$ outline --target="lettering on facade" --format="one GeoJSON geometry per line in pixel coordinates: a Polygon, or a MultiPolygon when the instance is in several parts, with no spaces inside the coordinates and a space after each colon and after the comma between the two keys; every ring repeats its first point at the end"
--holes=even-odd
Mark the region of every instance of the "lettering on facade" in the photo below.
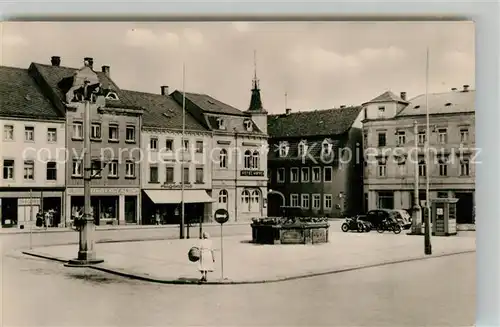
{"type": "Polygon", "coordinates": [[[40,198],[19,198],[18,201],[18,206],[27,206],[31,205],[40,206],[41,203],[40,198]]]}
{"type": "MultiPolygon", "coordinates": [[[[182,187],[182,185],[180,184],[162,184],[161,187],[165,189],[176,189],[180,190],[182,187]]],[[[194,187],[193,186],[192,184],[184,184],[184,188],[186,189],[190,189],[194,187]]]]}
{"type": "Polygon", "coordinates": [[[264,171],[250,170],[241,170],[240,172],[240,176],[249,176],[256,177],[254,176],[263,177],[264,175],[264,171]]]}
{"type": "MultiPolygon", "coordinates": [[[[94,195],[109,195],[107,194],[116,195],[137,195],[139,194],[139,190],[135,188],[91,188],[91,194],[94,195]]],[[[68,189],[67,192],[70,195],[83,194],[83,188],[74,188],[72,189],[68,189]]]]}

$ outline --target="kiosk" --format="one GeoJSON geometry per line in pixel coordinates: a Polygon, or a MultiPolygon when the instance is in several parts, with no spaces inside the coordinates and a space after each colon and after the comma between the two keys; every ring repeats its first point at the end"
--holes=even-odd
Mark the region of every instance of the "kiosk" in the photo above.
{"type": "Polygon", "coordinates": [[[440,236],[448,236],[457,234],[456,215],[456,205],[459,199],[453,198],[439,198],[431,200],[431,215],[433,223],[432,228],[433,235],[440,236]]]}

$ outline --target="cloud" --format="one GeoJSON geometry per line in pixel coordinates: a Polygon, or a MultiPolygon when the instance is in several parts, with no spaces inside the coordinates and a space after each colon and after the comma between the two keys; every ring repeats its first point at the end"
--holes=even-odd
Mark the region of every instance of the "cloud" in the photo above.
{"type": "Polygon", "coordinates": [[[125,37],[125,44],[129,46],[136,47],[151,47],[166,46],[173,47],[177,46],[179,42],[179,38],[177,34],[169,32],[156,33],[149,29],[139,28],[134,28],[127,31],[125,37]]]}
{"type": "Polygon", "coordinates": [[[2,46],[4,47],[11,46],[9,47],[22,46],[27,46],[29,43],[26,39],[21,36],[14,34],[8,34],[6,35],[4,34],[1,39],[2,46]]]}

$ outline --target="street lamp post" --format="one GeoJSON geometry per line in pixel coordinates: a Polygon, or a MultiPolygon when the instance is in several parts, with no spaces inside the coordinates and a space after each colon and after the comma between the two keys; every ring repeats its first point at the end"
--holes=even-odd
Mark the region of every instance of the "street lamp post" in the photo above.
{"type": "Polygon", "coordinates": [[[412,234],[421,234],[421,208],[419,204],[419,175],[418,152],[418,126],[417,121],[414,121],[414,133],[415,137],[414,141],[415,147],[414,170],[414,180],[415,178],[414,187],[414,196],[412,218],[412,234]]]}
{"type": "Polygon", "coordinates": [[[429,168],[430,164],[429,155],[430,130],[429,107],[428,93],[429,75],[429,48],[427,48],[426,55],[426,93],[425,97],[426,105],[426,134],[425,151],[426,173],[426,205],[425,226],[424,249],[424,253],[427,255],[431,255],[432,253],[430,222],[430,196],[429,192],[430,186],[430,179],[429,168]]]}

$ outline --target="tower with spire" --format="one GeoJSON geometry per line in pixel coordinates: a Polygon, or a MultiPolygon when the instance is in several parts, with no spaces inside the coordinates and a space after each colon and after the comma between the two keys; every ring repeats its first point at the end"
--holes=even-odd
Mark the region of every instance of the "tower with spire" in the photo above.
{"type": "Polygon", "coordinates": [[[258,127],[261,131],[267,134],[267,111],[263,107],[260,91],[259,85],[259,81],[257,77],[256,51],[254,51],[254,76],[252,82],[251,98],[248,110],[246,111],[251,117],[254,122],[258,127]]]}

